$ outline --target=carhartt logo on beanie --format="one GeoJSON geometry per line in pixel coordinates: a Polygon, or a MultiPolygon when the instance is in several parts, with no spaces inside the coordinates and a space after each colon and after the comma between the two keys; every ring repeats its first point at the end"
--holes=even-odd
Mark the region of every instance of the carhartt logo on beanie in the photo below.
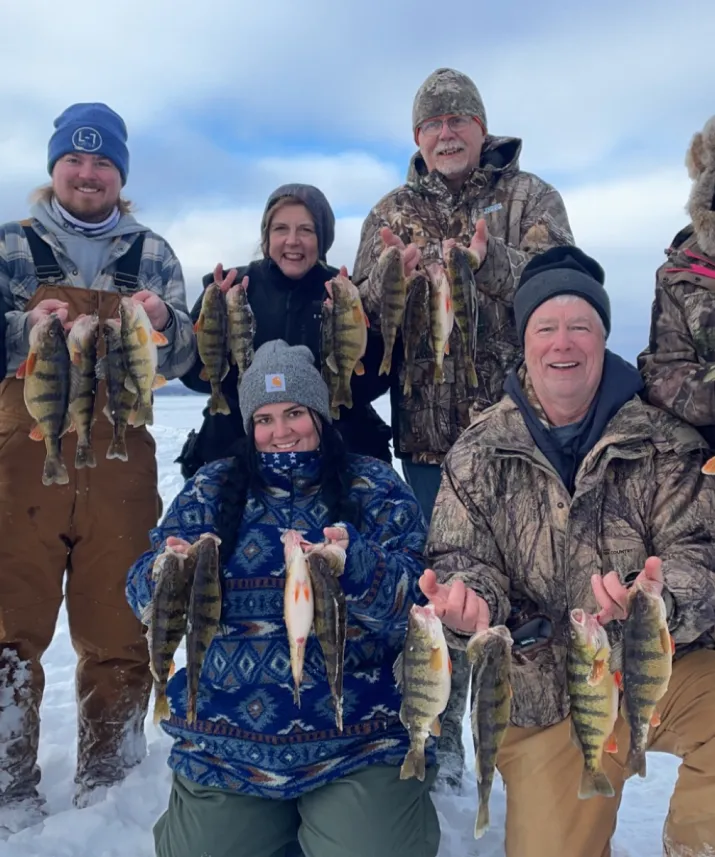
{"type": "Polygon", "coordinates": [[[579,296],[592,305],[602,319],[607,337],[610,332],[611,322],[610,300],[604,286],[605,274],[600,264],[577,247],[569,246],[559,246],[550,249],[532,258],[522,272],[514,299],[514,313],[519,340],[523,344],[525,331],[529,318],[538,307],[548,300],[559,295],[570,294],[579,296]]]}
{"type": "Polygon", "coordinates": [[[54,122],[55,130],[48,144],[48,171],[50,175],[58,159],[72,152],[100,155],[112,161],[120,172],[123,186],[127,182],[129,164],[129,154],[127,146],[127,130],[124,122],[118,114],[103,103],[78,103],[67,108],[54,122]]]}
{"type": "Polygon", "coordinates": [[[244,427],[248,434],[254,412],[265,405],[283,402],[300,404],[318,413],[328,423],[333,422],[330,413],[328,388],[314,363],[313,354],[307,346],[301,345],[290,347],[284,340],[275,340],[263,344],[255,353],[252,363],[243,375],[239,387],[239,401],[244,427]]]}

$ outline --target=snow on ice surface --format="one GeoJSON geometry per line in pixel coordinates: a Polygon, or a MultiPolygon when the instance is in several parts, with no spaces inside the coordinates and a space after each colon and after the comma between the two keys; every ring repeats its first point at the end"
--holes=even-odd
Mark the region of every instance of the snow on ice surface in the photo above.
{"type": "MultiPolygon", "coordinates": [[[[63,609],[53,643],[43,659],[48,683],[43,701],[40,759],[42,770],[41,788],[47,797],[50,815],[43,823],[0,841],[0,857],[154,857],[152,826],[167,805],[171,776],[166,762],[170,740],[147,718],[148,757],[118,786],[108,791],[96,805],[78,811],[71,804],[75,760],[76,718],[74,687],[75,655],[69,639],[66,616],[63,609]]],[[[661,853],[660,836],[679,761],[663,755],[648,754],[648,777],[644,780],[633,779],[627,782],[614,841],[614,857],[654,857],[661,853]]],[[[472,839],[476,812],[476,783],[470,754],[464,792],[458,796],[445,792],[434,795],[443,831],[439,857],[504,857],[503,830],[505,815],[505,794],[497,775],[491,799],[491,828],[479,842],[472,839]]],[[[204,398],[166,395],[157,398],[153,433],[156,439],[161,494],[166,507],[183,485],[178,466],[174,462],[189,429],[199,426],[204,398]]],[[[390,405],[382,399],[377,407],[385,417],[390,405]]],[[[471,750],[470,734],[465,720],[465,745],[471,750]]]]}

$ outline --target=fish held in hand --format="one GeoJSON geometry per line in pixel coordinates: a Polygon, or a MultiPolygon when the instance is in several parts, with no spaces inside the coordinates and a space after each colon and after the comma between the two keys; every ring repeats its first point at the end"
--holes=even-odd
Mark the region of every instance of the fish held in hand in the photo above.
{"type": "Polygon", "coordinates": [[[323,654],[332,699],[334,703],[336,724],[339,731],[343,732],[343,683],[344,657],[347,629],[347,608],[345,596],[324,552],[317,550],[309,552],[307,558],[314,602],[314,630],[323,654]]]}
{"type": "Polygon", "coordinates": [[[256,330],[256,321],[248,300],[247,289],[239,284],[230,288],[226,294],[226,305],[228,321],[228,343],[231,356],[236,365],[239,379],[250,365],[254,355],[254,338],[256,330]]]}
{"type": "Polygon", "coordinates": [[[412,384],[415,361],[423,339],[428,338],[430,330],[430,284],[425,274],[420,272],[415,275],[411,283],[406,302],[402,325],[402,338],[404,353],[404,374],[403,393],[406,397],[410,397],[412,393],[412,384]]]}
{"type": "Polygon", "coordinates": [[[466,650],[468,660],[472,665],[473,699],[471,714],[471,725],[476,745],[475,759],[478,786],[479,804],[474,833],[476,839],[480,838],[489,827],[489,803],[498,752],[508,728],[511,710],[511,658],[512,638],[508,629],[501,624],[479,632],[470,638],[466,650]]]}
{"type": "Polygon", "coordinates": [[[368,322],[357,287],[345,276],[337,275],[325,286],[330,297],[326,304],[333,318],[328,322],[330,338],[324,340],[329,350],[325,357],[325,365],[336,377],[336,381],[331,390],[331,409],[336,410],[341,406],[351,408],[353,404],[352,392],[350,384],[353,373],[360,375],[365,374],[361,360],[367,348],[368,322]]]}
{"type": "Polygon", "coordinates": [[[303,539],[300,534],[293,530],[288,530],[282,537],[284,551],[286,574],[284,596],[284,617],[289,641],[291,669],[294,683],[294,702],[300,708],[300,687],[302,682],[306,644],[313,624],[314,614],[314,597],[307,559],[302,546],[303,539]]]}
{"type": "Polygon", "coordinates": [[[477,377],[474,362],[476,351],[476,339],[478,315],[477,290],[472,266],[478,266],[478,259],[467,249],[458,245],[452,240],[444,242],[444,253],[450,285],[454,321],[459,331],[468,385],[475,390],[477,386],[477,377]]]}
{"type": "Polygon", "coordinates": [[[67,342],[71,362],[70,377],[70,389],[68,410],[77,434],[77,443],[75,459],[75,468],[96,467],[96,459],[91,443],[91,433],[97,389],[97,379],[96,372],[99,324],[98,314],[81,315],[76,318],[68,335],[67,342]]]}
{"type": "Polygon", "coordinates": [[[97,378],[106,381],[107,397],[104,413],[113,427],[113,436],[106,454],[107,459],[129,460],[126,445],[126,431],[138,399],[138,394],[127,384],[128,372],[125,360],[123,342],[121,331],[121,322],[117,319],[108,319],[103,323],[102,328],[107,353],[97,364],[97,378]]]}
{"type": "Polygon", "coordinates": [[[381,307],[380,311],[381,331],[383,342],[383,357],[378,374],[389,374],[392,367],[392,354],[398,331],[401,327],[405,310],[407,294],[407,280],[404,267],[404,252],[393,246],[388,246],[383,251],[377,261],[374,276],[381,285],[381,307]]]}
{"type": "Polygon", "coordinates": [[[186,633],[187,681],[187,721],[191,726],[197,721],[197,701],[199,681],[206,654],[214,638],[220,631],[220,626],[222,603],[221,568],[219,551],[220,539],[214,533],[205,533],[190,547],[186,555],[187,574],[191,584],[187,613],[186,633]]]}
{"type": "Polygon", "coordinates": [[[208,286],[204,292],[199,317],[194,327],[196,333],[198,353],[203,365],[200,375],[201,379],[210,382],[211,394],[209,401],[209,411],[211,415],[221,414],[230,415],[230,408],[221,388],[221,384],[229,371],[229,346],[228,313],[226,297],[218,284],[214,282],[208,286]]]}
{"type": "Polygon", "coordinates": [[[28,358],[19,366],[16,374],[18,378],[24,378],[24,401],[29,414],[36,422],[29,435],[34,440],[45,442],[46,456],[43,468],[42,481],[45,486],[69,484],[69,476],[61,453],[61,438],[69,430],[71,423],[68,409],[70,393],[70,359],[63,324],[54,312],[39,321],[30,329],[28,358]]]}
{"type": "Polygon", "coordinates": [[[440,732],[439,717],[447,706],[451,687],[451,663],[441,621],[437,616],[433,605],[420,606],[415,604],[411,608],[408,619],[408,628],[403,650],[395,662],[393,669],[395,680],[402,693],[400,720],[407,730],[410,738],[410,747],[401,766],[400,779],[413,777],[424,782],[425,772],[425,744],[430,734],[438,736],[440,732]]]}
{"type": "Polygon", "coordinates": [[[662,596],[647,582],[635,582],[629,591],[627,605],[628,613],[623,625],[623,714],[630,730],[630,747],[626,762],[626,772],[646,776],[646,752],[650,727],[659,725],[660,719],[656,710],[657,704],[667,691],[672,671],[672,658],[675,647],[667,625],[667,611],[662,596]]]}
{"type": "Polygon", "coordinates": [[[439,383],[444,382],[444,356],[449,353],[449,342],[454,322],[450,282],[444,269],[440,263],[432,263],[428,268],[430,287],[430,329],[431,343],[434,356],[434,382],[439,383]]]}
{"type": "Polygon", "coordinates": [[[597,617],[581,609],[574,609],[570,615],[570,642],[567,661],[567,677],[571,711],[571,729],[573,742],[581,751],[585,760],[578,797],[584,800],[597,795],[613,797],[615,792],[603,768],[603,752],[614,753],[617,749],[613,732],[618,715],[619,694],[616,677],[610,672],[611,648],[606,629],[599,624],[597,617]]]}
{"type": "Polygon", "coordinates": [[[120,298],[119,309],[120,326],[127,378],[125,384],[138,395],[136,408],[138,424],[153,425],[153,389],[166,383],[165,379],[157,374],[158,358],[157,346],[167,344],[166,336],[154,329],[142,304],[131,298],[120,298]]]}

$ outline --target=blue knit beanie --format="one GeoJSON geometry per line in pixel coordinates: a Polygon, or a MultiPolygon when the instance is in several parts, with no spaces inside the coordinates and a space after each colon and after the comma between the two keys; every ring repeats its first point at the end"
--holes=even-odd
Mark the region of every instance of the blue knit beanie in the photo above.
{"type": "Polygon", "coordinates": [[[103,103],[77,103],[67,108],[54,122],[55,131],[50,139],[48,146],[48,172],[51,174],[57,160],[68,153],[75,152],[99,155],[111,160],[120,172],[122,179],[122,186],[126,183],[129,165],[129,152],[126,144],[128,135],[125,123],[119,115],[103,103]]]}

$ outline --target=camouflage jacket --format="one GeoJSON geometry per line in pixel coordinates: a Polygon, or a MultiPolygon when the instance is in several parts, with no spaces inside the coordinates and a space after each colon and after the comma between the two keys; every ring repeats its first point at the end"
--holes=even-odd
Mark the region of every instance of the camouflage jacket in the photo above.
{"type": "MultiPolygon", "coordinates": [[[[699,472],[707,454],[703,440],[692,427],[634,397],[619,409],[579,468],[572,497],[534,441],[515,402],[507,394],[500,403],[477,417],[446,457],[428,541],[427,555],[441,582],[461,579],[488,602],[491,625],[506,623],[515,608],[528,615],[546,617],[554,632],[545,642],[512,654],[513,703],[512,722],[519,726],[547,726],[566,718],[570,709],[566,681],[566,659],[570,609],[578,608],[598,612],[589,577],[615,570],[626,583],[651,554],[663,559],[670,628],[680,654],[697,647],[715,648],[715,545],[711,523],[715,518],[715,480],[699,472]]],[[[448,631],[451,644],[463,649],[468,638],[448,631]]]]}
{"type": "Polygon", "coordinates": [[[715,383],[703,380],[715,367],[715,253],[707,255],[700,246],[697,233],[690,226],[677,235],[669,249],[667,261],[658,269],[652,313],[649,346],[639,355],[638,366],[643,376],[649,402],[667,410],[701,429],[711,445],[715,447],[715,383]]]}
{"type": "MultiPolygon", "coordinates": [[[[487,256],[475,275],[478,297],[478,320],[475,362],[478,378],[476,401],[468,394],[456,326],[450,340],[450,354],[444,359],[445,384],[432,384],[427,360],[417,361],[413,373],[413,393],[407,401],[401,392],[405,366],[398,368],[399,382],[393,385],[393,423],[396,454],[418,461],[439,462],[469,423],[471,405],[479,411],[499,401],[506,374],[521,357],[512,308],[514,289],[523,267],[534,254],[555,245],[574,243],[563,201],[556,190],[536,176],[519,170],[520,139],[486,137],[481,163],[456,196],[451,192],[438,172],[427,173],[421,154],[413,156],[406,184],[385,196],[372,210],[364,223],[352,279],[360,288],[367,313],[374,322],[380,311],[380,285],[370,277],[382,249],[380,229],[387,225],[405,244],[413,242],[422,250],[423,264],[442,260],[442,240],[452,237],[465,246],[470,244],[478,220],[485,217],[489,234],[487,256]]],[[[395,354],[403,349],[398,342],[395,354]]]]}

